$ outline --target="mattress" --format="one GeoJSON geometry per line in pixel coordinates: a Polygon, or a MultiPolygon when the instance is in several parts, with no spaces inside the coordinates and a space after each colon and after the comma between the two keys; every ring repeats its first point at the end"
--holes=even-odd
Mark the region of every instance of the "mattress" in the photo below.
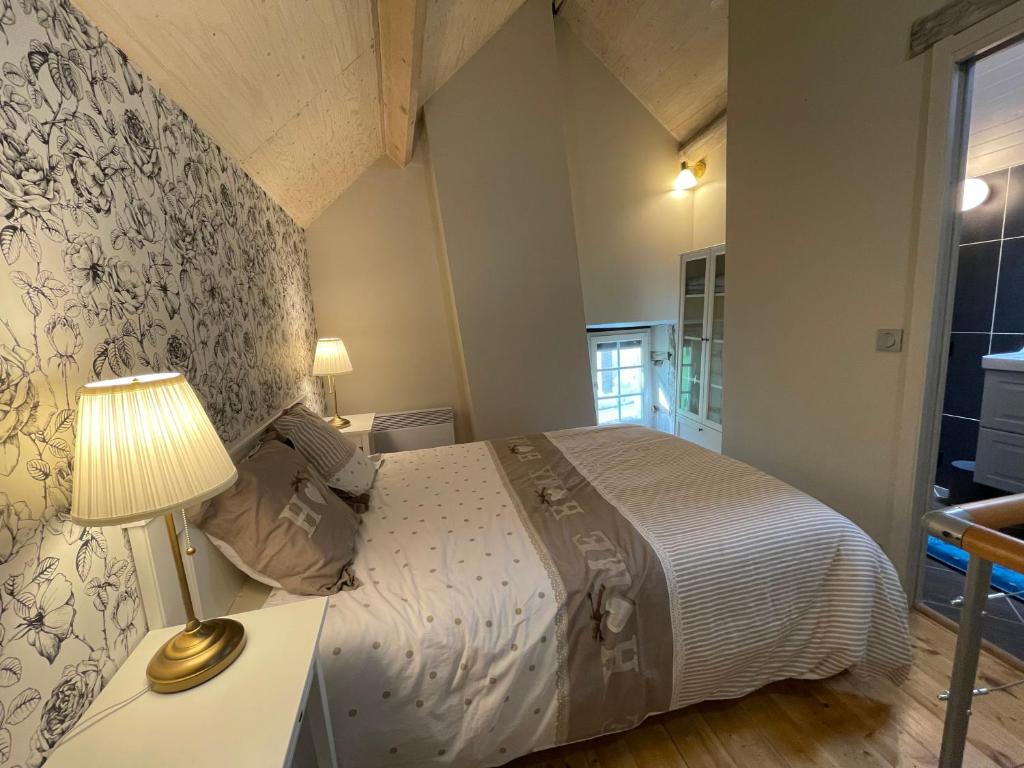
{"type": "MultiPolygon", "coordinates": [[[[890,561],[851,521],[771,476],[663,433],[634,426],[571,430],[388,455],[381,466],[359,535],[355,571],[363,585],[331,597],[320,645],[340,762],[352,766],[498,766],[524,753],[632,727],[648,715],[704,700],[738,697],[778,679],[827,677],[846,669],[903,680],[911,660],[905,596],[890,561]]],[[[298,599],[276,590],[267,604],[298,599]]]]}

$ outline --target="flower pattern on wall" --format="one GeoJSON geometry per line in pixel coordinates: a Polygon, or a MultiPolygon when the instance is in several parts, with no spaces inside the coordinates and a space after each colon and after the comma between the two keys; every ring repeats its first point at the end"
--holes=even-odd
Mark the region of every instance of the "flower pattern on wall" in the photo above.
{"type": "Polygon", "coordinates": [[[146,79],[121,51],[66,0],[0,0],[0,341],[0,765],[39,766],[74,725],[147,629],[127,539],[118,528],[81,528],[69,516],[77,391],[86,381],[154,370],[178,370],[188,377],[225,442],[234,439],[298,397],[318,405],[320,396],[309,375],[315,339],[304,234],[194,123],[146,79]]]}

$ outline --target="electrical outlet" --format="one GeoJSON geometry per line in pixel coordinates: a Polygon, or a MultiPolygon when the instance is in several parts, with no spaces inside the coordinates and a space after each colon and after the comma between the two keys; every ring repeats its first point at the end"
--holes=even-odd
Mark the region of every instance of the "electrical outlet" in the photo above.
{"type": "Polygon", "coordinates": [[[879,329],[876,333],[876,351],[883,352],[900,352],[902,349],[903,333],[903,329],[879,329]]]}

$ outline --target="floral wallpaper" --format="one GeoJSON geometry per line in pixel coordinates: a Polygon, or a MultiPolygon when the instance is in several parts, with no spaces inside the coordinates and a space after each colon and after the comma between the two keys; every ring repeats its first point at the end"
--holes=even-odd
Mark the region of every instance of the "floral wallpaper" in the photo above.
{"type": "Polygon", "coordinates": [[[304,234],[274,203],[67,0],[0,0],[0,631],[0,766],[40,766],[147,630],[131,554],[120,528],[79,528],[68,519],[77,391],[86,381],[154,370],[179,370],[192,383],[225,441],[231,440],[297,396],[319,401],[308,376],[315,337],[304,234]]]}

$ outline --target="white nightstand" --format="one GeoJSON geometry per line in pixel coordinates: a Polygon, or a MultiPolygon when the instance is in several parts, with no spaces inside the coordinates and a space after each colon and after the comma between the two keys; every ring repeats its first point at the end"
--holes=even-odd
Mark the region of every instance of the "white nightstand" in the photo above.
{"type": "Polygon", "coordinates": [[[348,426],[338,430],[362,449],[368,456],[373,452],[372,431],[375,413],[364,413],[366,414],[341,415],[352,423],[348,426]]]}
{"type": "Polygon", "coordinates": [[[244,766],[254,768],[291,766],[297,750],[321,768],[333,768],[337,765],[332,728],[317,647],[328,599],[317,598],[235,615],[245,628],[248,643],[234,664],[219,675],[194,689],[174,694],[161,694],[149,691],[119,707],[115,706],[141,691],[146,686],[145,667],[158,646],[181,627],[158,629],[147,634],[79,721],[86,724],[80,732],[73,730],[69,738],[55,750],[47,765],[53,768],[139,768],[159,768],[244,766]],[[91,715],[109,710],[88,724],[91,715]]]}

